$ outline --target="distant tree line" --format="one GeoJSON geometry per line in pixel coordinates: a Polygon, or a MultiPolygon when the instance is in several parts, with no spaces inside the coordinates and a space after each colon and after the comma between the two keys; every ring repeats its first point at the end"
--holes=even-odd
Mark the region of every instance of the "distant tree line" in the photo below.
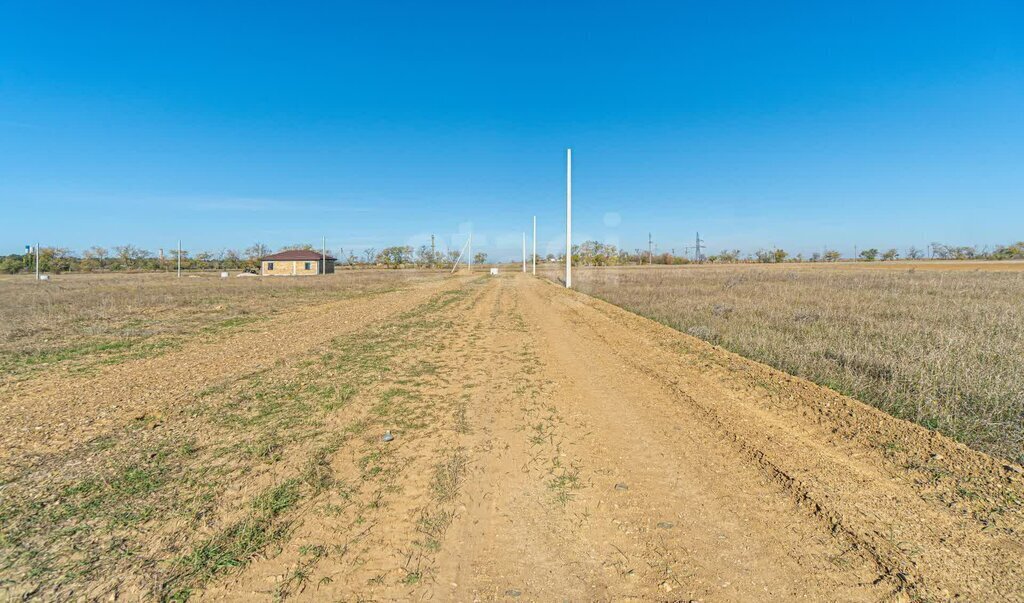
{"type": "MultiPolygon", "coordinates": [[[[725,250],[698,258],[667,252],[653,253],[640,249],[628,251],[609,244],[591,240],[573,246],[573,261],[575,265],[593,266],[643,264],[677,265],[695,262],[722,263],[838,262],[844,258],[838,250],[828,249],[805,256],[801,254],[791,255],[781,248],[761,249],[745,255],[739,249],[725,250]]],[[[95,245],[78,253],[64,247],[40,247],[40,271],[50,273],[112,271],[150,271],[173,270],[177,267],[177,250],[153,252],[129,244],[109,249],[95,245]]],[[[410,246],[392,246],[381,249],[367,248],[356,254],[354,250],[328,250],[329,255],[336,255],[336,266],[352,268],[383,267],[451,268],[457,260],[460,252],[453,250],[440,251],[425,245],[418,248],[410,246]]],[[[860,251],[855,259],[862,261],[880,261],[932,259],[945,260],[1001,260],[1024,259],[1024,241],[1008,245],[998,245],[993,249],[932,243],[924,250],[912,246],[902,253],[896,248],[882,250],[870,248],[860,251]]],[[[181,251],[181,265],[183,270],[259,270],[259,259],[273,252],[266,244],[256,243],[244,250],[226,249],[215,251],[181,251]]],[[[0,273],[31,272],[35,267],[35,253],[0,255],[0,273]]],[[[309,244],[296,244],[283,246],[279,251],[298,249],[318,251],[316,246],[309,244]]],[[[473,259],[476,264],[487,263],[487,253],[476,252],[473,259]]],[[[547,254],[546,261],[564,260],[564,255],[547,254]]]]}
{"type": "MultiPolygon", "coordinates": [[[[646,250],[637,249],[630,251],[620,249],[613,245],[591,240],[573,246],[573,264],[588,266],[654,264],[668,265],[701,262],[726,264],[733,263],[833,262],[844,260],[841,253],[834,249],[827,249],[806,256],[800,253],[793,255],[780,248],[762,249],[746,254],[737,249],[724,250],[712,255],[703,255],[699,258],[667,252],[653,253],[646,250]]],[[[883,251],[875,248],[861,250],[854,259],[861,261],[881,261],[933,259],[946,260],[1001,260],[1024,259],[1024,241],[1009,245],[999,245],[991,250],[968,246],[952,246],[934,242],[924,250],[911,246],[903,253],[895,247],[883,251]]],[[[557,258],[564,261],[564,253],[557,258]]]]}
{"type": "MultiPolygon", "coordinates": [[[[77,253],[68,248],[41,246],[39,250],[40,271],[50,273],[83,272],[164,271],[176,270],[178,262],[178,252],[176,248],[154,252],[129,244],[110,248],[94,246],[77,253]]],[[[336,257],[336,266],[353,268],[388,267],[450,268],[459,256],[458,251],[440,251],[424,245],[416,249],[410,246],[392,246],[381,249],[367,248],[357,254],[354,250],[328,249],[327,253],[336,257]]],[[[193,252],[181,249],[181,266],[183,270],[258,270],[261,258],[275,251],[263,243],[257,243],[243,250],[231,249],[193,252]]],[[[0,273],[30,272],[35,270],[35,252],[0,256],[0,273]]],[[[320,247],[305,243],[281,246],[277,251],[298,249],[320,251],[320,247]]],[[[487,253],[479,252],[474,255],[475,263],[486,263],[487,253]]],[[[468,257],[461,260],[468,263],[468,257]]]]}

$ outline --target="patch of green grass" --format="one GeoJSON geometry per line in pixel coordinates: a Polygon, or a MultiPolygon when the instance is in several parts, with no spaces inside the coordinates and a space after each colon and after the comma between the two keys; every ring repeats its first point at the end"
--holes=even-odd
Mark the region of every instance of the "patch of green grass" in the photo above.
{"type": "Polygon", "coordinates": [[[582,485],[579,474],[579,468],[563,468],[547,484],[549,489],[553,494],[556,502],[563,505],[567,504],[573,497],[575,491],[581,489],[582,485]]]}
{"type": "MultiPolygon", "coordinates": [[[[18,484],[7,490],[0,502],[0,548],[4,571],[16,568],[29,578],[49,582],[58,578],[69,581],[87,580],[101,567],[112,560],[132,558],[138,554],[138,547],[130,537],[150,521],[170,516],[179,509],[171,487],[188,475],[182,464],[196,453],[192,442],[165,441],[140,451],[136,449],[130,458],[117,458],[118,462],[74,479],[58,481],[40,495],[18,484]]],[[[85,450],[89,455],[112,455],[113,447],[104,442],[98,448],[93,441],[85,450]]]]}
{"type": "Polygon", "coordinates": [[[203,328],[203,331],[207,333],[214,333],[227,330],[236,329],[236,328],[253,324],[267,317],[264,316],[240,315],[214,323],[203,328]]]}
{"type": "Polygon", "coordinates": [[[197,395],[197,397],[202,398],[225,393],[228,389],[228,383],[220,383],[222,384],[213,385],[203,389],[197,395]]]}
{"type": "Polygon", "coordinates": [[[204,584],[217,575],[234,568],[244,566],[251,558],[271,544],[281,540],[290,532],[291,522],[281,520],[281,516],[298,502],[301,496],[299,480],[288,480],[262,493],[252,501],[250,513],[242,519],[194,547],[190,553],[178,559],[171,577],[163,586],[164,598],[169,600],[204,584]]]}
{"type": "Polygon", "coordinates": [[[251,459],[270,464],[276,463],[283,458],[284,445],[276,436],[272,435],[260,435],[254,440],[244,445],[241,450],[243,455],[251,459]]]}
{"type": "Polygon", "coordinates": [[[405,399],[414,395],[411,391],[401,388],[393,387],[386,390],[380,394],[378,403],[372,409],[373,413],[381,417],[388,417],[394,414],[396,408],[400,406],[405,399]]]}
{"type": "Polygon", "coordinates": [[[391,387],[380,394],[377,403],[372,407],[371,412],[378,417],[387,421],[393,427],[408,431],[422,428],[427,425],[428,410],[422,403],[421,396],[416,392],[408,389],[397,387],[391,387]]]}
{"type": "Polygon", "coordinates": [[[119,364],[125,361],[153,357],[180,346],[182,340],[170,338],[163,338],[165,339],[140,341],[129,346],[125,349],[124,353],[118,354],[103,358],[101,363],[106,365],[119,364]]]}
{"type": "Polygon", "coordinates": [[[83,371],[95,366],[117,364],[130,360],[155,356],[179,345],[181,341],[171,338],[152,340],[135,338],[107,341],[93,341],[68,345],[51,349],[31,352],[0,352],[0,373],[16,373],[40,366],[75,361],[85,361],[74,367],[76,371],[83,371]]]}
{"type": "Polygon", "coordinates": [[[5,353],[0,358],[0,367],[6,368],[21,365],[32,367],[37,365],[57,363],[89,355],[123,351],[130,348],[135,342],[128,340],[116,340],[85,343],[35,352],[5,353]]]}
{"type": "Polygon", "coordinates": [[[109,527],[124,527],[136,525],[153,518],[156,502],[146,500],[168,483],[177,471],[166,462],[170,453],[162,453],[153,453],[153,458],[146,462],[132,463],[121,467],[114,474],[104,478],[90,477],[64,487],[58,498],[60,504],[50,506],[43,521],[57,525],[68,522],[79,525],[74,527],[80,528],[96,520],[105,520],[109,527]]]}
{"type": "Polygon", "coordinates": [[[319,405],[322,410],[326,412],[331,412],[347,406],[357,393],[358,391],[355,386],[347,383],[343,383],[338,385],[334,385],[323,388],[319,392],[319,405]]]}
{"type": "Polygon", "coordinates": [[[361,473],[362,480],[369,479],[375,477],[385,470],[382,462],[388,453],[382,449],[378,449],[370,452],[359,459],[358,463],[361,473]]]}

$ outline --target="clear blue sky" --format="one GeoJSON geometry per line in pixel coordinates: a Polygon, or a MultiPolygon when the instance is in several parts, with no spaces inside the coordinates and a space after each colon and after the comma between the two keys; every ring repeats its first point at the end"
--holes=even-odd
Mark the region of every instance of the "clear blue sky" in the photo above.
{"type": "Polygon", "coordinates": [[[1020,2],[762,2],[570,3],[550,2],[168,3],[32,2],[0,3],[0,253],[18,252],[31,240],[74,248],[132,243],[154,251],[182,238],[187,249],[242,248],[258,240],[276,246],[328,237],[331,249],[422,243],[433,233],[457,246],[472,224],[478,246],[495,257],[515,257],[531,215],[539,215],[541,251],[561,251],[564,237],[564,148],[574,148],[575,239],[599,238],[631,249],[644,246],[650,230],[660,248],[682,250],[698,228],[712,250],[737,247],[747,251],[774,245],[807,253],[827,244],[850,254],[853,246],[923,246],[929,242],[988,245],[1024,238],[1024,5],[1020,2]]]}

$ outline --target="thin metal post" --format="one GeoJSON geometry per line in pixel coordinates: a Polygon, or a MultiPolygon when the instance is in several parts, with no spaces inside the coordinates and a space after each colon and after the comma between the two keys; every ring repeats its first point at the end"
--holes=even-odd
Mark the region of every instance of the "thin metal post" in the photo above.
{"type": "Polygon", "coordinates": [[[526,273],[526,234],[527,233],[523,232],[522,237],[522,269],[523,273],[526,273]]]}
{"type": "Polygon", "coordinates": [[[40,261],[39,242],[37,241],[35,249],[35,265],[36,281],[40,280],[40,261]]]}
{"type": "Polygon", "coordinates": [[[571,238],[572,215],[572,153],[571,148],[567,148],[567,153],[566,176],[566,221],[565,284],[566,288],[571,288],[572,284],[571,276],[572,248],[571,238]]]}
{"type": "Polygon", "coordinates": [[[181,242],[179,238],[177,245],[177,278],[181,278],[181,242]]]}
{"type": "Polygon", "coordinates": [[[326,237],[324,236],[322,240],[322,270],[323,270],[322,274],[326,275],[327,271],[326,268],[327,264],[326,243],[326,237]]]}

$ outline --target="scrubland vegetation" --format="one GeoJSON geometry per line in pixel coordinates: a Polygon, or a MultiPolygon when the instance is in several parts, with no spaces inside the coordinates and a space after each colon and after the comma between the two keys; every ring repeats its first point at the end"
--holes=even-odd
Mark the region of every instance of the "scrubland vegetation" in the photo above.
{"type": "MultiPolygon", "coordinates": [[[[792,254],[784,249],[779,248],[759,249],[746,253],[738,249],[725,249],[713,254],[699,253],[699,261],[716,264],[756,263],[767,264],[790,263],[832,263],[849,260],[872,262],[876,261],[917,260],[929,259],[940,260],[1024,260],[1024,242],[996,246],[992,249],[973,246],[956,246],[933,242],[925,248],[911,246],[903,250],[896,248],[865,248],[848,257],[836,249],[825,249],[805,255],[801,253],[792,254]]],[[[681,250],[659,251],[655,248],[627,250],[598,241],[591,240],[573,246],[573,265],[594,266],[614,266],[650,264],[673,265],[687,264],[697,260],[697,252],[690,253],[691,246],[681,250]]]]}
{"type": "MultiPolygon", "coordinates": [[[[909,269],[877,270],[740,266],[705,266],[680,268],[583,268],[574,272],[575,288],[723,347],[858,398],[895,415],[939,431],[980,450],[1021,462],[1024,456],[1024,272],[919,270],[909,269]]],[[[550,276],[557,279],[560,273],[551,268],[550,276]]]]}
{"type": "MultiPolygon", "coordinates": [[[[842,261],[949,260],[1024,260],[1024,242],[985,248],[941,244],[936,242],[924,248],[865,248],[848,257],[836,249],[825,249],[805,255],[801,253],[792,254],[781,248],[759,249],[745,253],[738,249],[725,249],[713,254],[700,253],[700,261],[716,264],[757,263],[833,263],[842,261]]],[[[151,251],[129,244],[108,248],[96,246],[78,252],[64,247],[40,246],[39,269],[45,273],[171,271],[178,267],[178,249],[151,251]]],[[[361,268],[385,266],[389,268],[451,268],[460,256],[460,249],[400,245],[382,248],[349,249],[327,249],[327,255],[335,257],[338,268],[361,268]]],[[[655,264],[670,265],[688,264],[695,259],[696,253],[691,254],[689,249],[664,251],[637,249],[630,251],[613,245],[591,240],[573,246],[573,265],[602,266],[655,264]]],[[[186,270],[258,270],[260,258],[274,251],[266,245],[257,243],[243,250],[224,248],[211,251],[181,251],[181,267],[186,270]]],[[[35,254],[28,253],[0,256],[0,273],[15,274],[35,271],[35,254]]],[[[304,243],[283,246],[276,251],[298,249],[321,251],[318,246],[304,243]]],[[[488,261],[488,253],[478,252],[473,255],[474,263],[483,264],[488,261]]],[[[564,259],[564,253],[558,257],[548,253],[546,260],[564,259]]]]}
{"type": "MultiPolygon", "coordinates": [[[[108,249],[97,245],[78,252],[68,248],[52,246],[39,246],[39,271],[46,273],[89,272],[166,272],[178,269],[178,249],[161,249],[155,252],[129,244],[108,249]]],[[[384,266],[391,268],[407,267],[426,268],[451,267],[459,256],[459,250],[443,250],[423,245],[417,248],[410,246],[392,246],[381,249],[366,248],[357,253],[352,249],[326,249],[327,256],[334,257],[339,268],[362,268],[384,266]]],[[[224,248],[211,251],[193,251],[182,249],[180,253],[180,263],[183,270],[258,270],[261,258],[273,252],[268,245],[257,243],[243,250],[224,248]]],[[[26,253],[0,256],[0,273],[12,274],[34,272],[36,264],[35,249],[26,249],[26,253]]],[[[304,243],[283,246],[276,251],[301,250],[322,251],[319,246],[304,243]]],[[[486,259],[486,253],[477,253],[476,262],[483,263],[486,259]]]]}

